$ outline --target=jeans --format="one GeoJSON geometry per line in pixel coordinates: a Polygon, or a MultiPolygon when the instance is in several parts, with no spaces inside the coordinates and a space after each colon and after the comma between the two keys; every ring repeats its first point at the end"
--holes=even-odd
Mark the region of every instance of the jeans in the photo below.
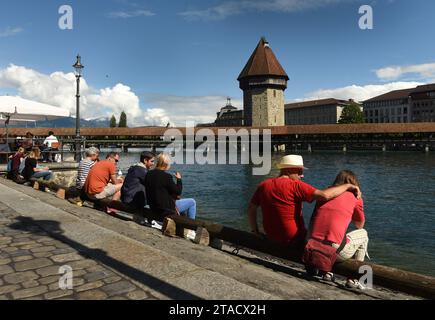
{"type": "Polygon", "coordinates": [[[51,161],[55,162],[55,158],[56,154],[52,152],[55,151],[57,151],[57,149],[47,147],[47,148],[42,151],[43,161],[49,161],[51,155],[51,161]]]}
{"type": "Polygon", "coordinates": [[[52,172],[50,171],[41,171],[34,173],[32,176],[32,178],[42,178],[47,181],[51,179],[52,177],[52,172]]]}
{"type": "Polygon", "coordinates": [[[185,198],[187,199],[176,200],[176,206],[181,215],[186,216],[191,219],[195,221],[196,213],[196,202],[194,199],[190,198],[185,198]]]}

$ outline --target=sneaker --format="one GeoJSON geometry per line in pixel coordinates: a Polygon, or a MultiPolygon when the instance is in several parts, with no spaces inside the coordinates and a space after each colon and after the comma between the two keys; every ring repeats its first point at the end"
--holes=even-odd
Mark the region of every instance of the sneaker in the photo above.
{"type": "Polygon", "coordinates": [[[355,289],[364,290],[367,288],[356,279],[348,279],[346,283],[346,287],[349,288],[355,289]]]}
{"type": "Polygon", "coordinates": [[[333,282],[335,281],[335,277],[333,273],[332,272],[328,272],[323,275],[323,280],[325,281],[329,281],[333,282]]]}
{"type": "Polygon", "coordinates": [[[164,225],[160,222],[153,220],[151,223],[151,227],[154,228],[161,230],[162,229],[162,225],[164,225]]]}

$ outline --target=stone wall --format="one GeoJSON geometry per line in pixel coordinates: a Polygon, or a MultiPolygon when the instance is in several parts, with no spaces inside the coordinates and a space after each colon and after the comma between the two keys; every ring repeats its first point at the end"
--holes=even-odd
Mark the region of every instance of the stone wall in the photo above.
{"type": "MultiPolygon", "coordinates": [[[[252,126],[258,127],[281,126],[285,125],[284,102],[284,91],[279,89],[263,88],[259,88],[257,89],[245,90],[244,95],[244,105],[246,110],[252,109],[252,126]]],[[[249,116],[249,112],[245,114],[248,119],[249,116]]]]}
{"type": "Polygon", "coordinates": [[[77,172],[76,170],[74,171],[54,171],[53,174],[54,172],[53,182],[59,185],[64,186],[70,187],[75,186],[77,176],[77,172]]]}

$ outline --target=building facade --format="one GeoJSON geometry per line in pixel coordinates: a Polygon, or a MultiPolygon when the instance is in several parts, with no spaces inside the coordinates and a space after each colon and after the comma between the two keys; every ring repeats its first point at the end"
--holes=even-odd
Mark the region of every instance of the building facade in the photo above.
{"type": "Polygon", "coordinates": [[[343,108],[351,102],[353,101],[340,100],[330,98],[332,99],[325,99],[286,104],[285,107],[285,125],[300,125],[323,124],[337,124],[340,118],[343,108]]]}
{"type": "Polygon", "coordinates": [[[285,125],[284,102],[284,92],[287,87],[287,82],[289,78],[274,54],[265,38],[262,38],[247,63],[238,77],[240,87],[243,91],[244,117],[244,125],[249,126],[260,127],[281,126],[285,125]]]}
{"type": "Polygon", "coordinates": [[[244,121],[243,110],[239,110],[231,104],[231,99],[229,98],[228,97],[226,106],[224,106],[218,113],[217,111],[217,116],[215,121],[214,124],[216,127],[235,127],[242,126],[244,125],[244,121]]]}
{"type": "Polygon", "coordinates": [[[410,101],[412,105],[412,122],[435,122],[435,84],[419,86],[412,91],[410,95],[410,101]]]}
{"type": "Polygon", "coordinates": [[[410,98],[411,92],[415,89],[406,89],[402,90],[396,90],[370,99],[363,102],[363,108],[367,124],[368,123],[408,123],[412,121],[411,112],[411,107],[410,98]]]}
{"type": "Polygon", "coordinates": [[[408,89],[391,91],[387,93],[370,99],[363,102],[364,112],[368,123],[399,123],[422,122],[435,122],[435,84],[430,84],[408,89]]]}

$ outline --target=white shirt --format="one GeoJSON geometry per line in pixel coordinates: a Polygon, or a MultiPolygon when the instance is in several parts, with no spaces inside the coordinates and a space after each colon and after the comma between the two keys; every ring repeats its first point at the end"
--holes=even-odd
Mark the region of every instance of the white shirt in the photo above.
{"type": "Polygon", "coordinates": [[[52,147],[52,143],[58,143],[58,139],[53,135],[48,136],[44,141],[43,144],[46,145],[50,148],[52,147]]]}

